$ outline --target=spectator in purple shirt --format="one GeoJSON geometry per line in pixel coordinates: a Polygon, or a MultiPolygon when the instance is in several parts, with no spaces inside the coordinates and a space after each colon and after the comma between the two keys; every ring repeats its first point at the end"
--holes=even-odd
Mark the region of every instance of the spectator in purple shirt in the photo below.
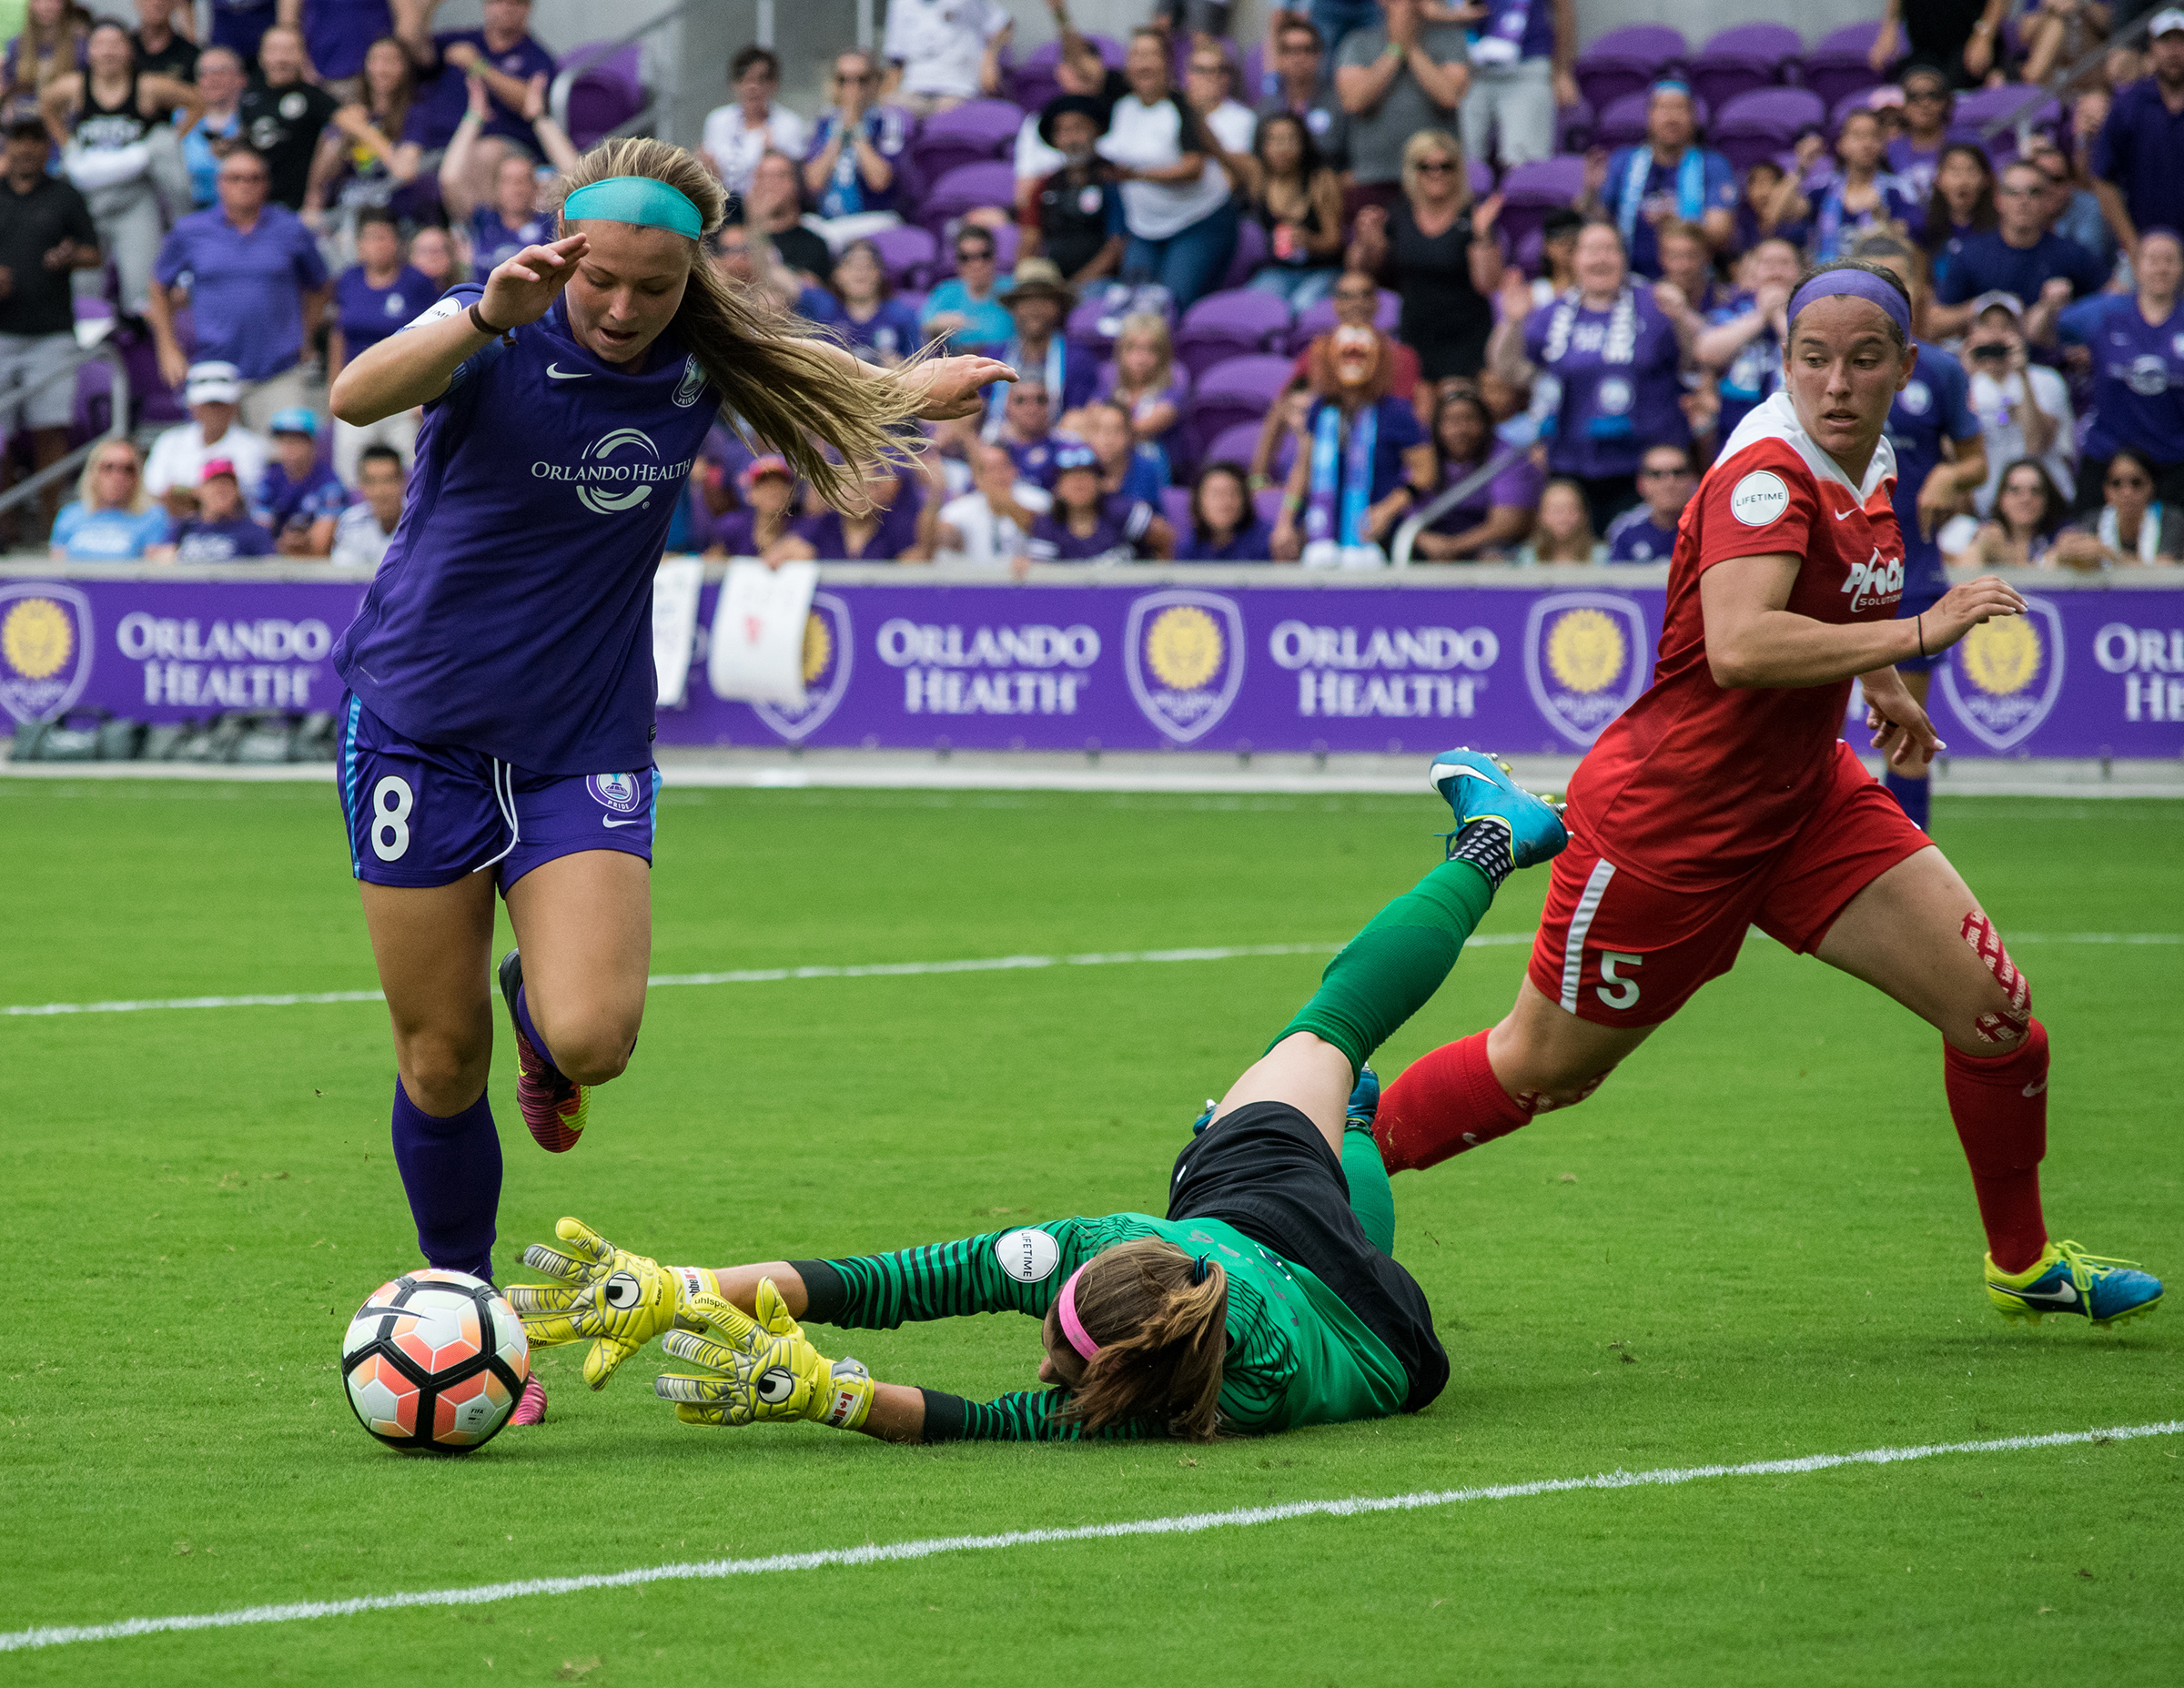
{"type": "MultiPolygon", "coordinates": [[[[334,284],[334,318],[328,346],[329,389],[350,359],[412,320],[443,291],[418,270],[404,262],[398,226],[389,213],[375,209],[360,216],[355,236],[359,263],[343,273],[334,284]]],[[[333,442],[334,467],[345,483],[355,485],[361,451],[373,442],[394,447],[407,463],[413,453],[418,418],[414,411],[405,411],[363,429],[335,419],[333,442]]]]}
{"type": "MultiPolygon", "coordinates": [[[[1478,561],[1512,551],[1530,535],[1545,478],[1526,453],[1519,453],[1495,476],[1435,521],[1415,541],[1416,556],[1433,561],[1478,561]]],[[[1433,431],[1444,489],[1476,475],[1500,450],[1488,406],[1477,394],[1459,389],[1441,397],[1433,431]]]]}
{"type": "MultiPolygon", "coordinates": [[[[541,186],[535,163],[531,154],[504,147],[492,149],[497,161],[483,174],[490,187],[489,198],[474,197],[471,186],[480,178],[483,133],[491,102],[481,79],[469,80],[470,107],[448,147],[439,171],[441,197],[451,223],[468,226],[473,255],[473,278],[483,283],[494,268],[527,247],[553,239],[555,214],[540,204],[541,186]]],[[[531,119],[531,134],[544,157],[558,170],[568,171],[576,166],[581,156],[545,107],[544,84],[535,81],[525,92],[525,108],[531,119]]]]}
{"type": "Polygon", "coordinates": [[[1679,521],[1695,489],[1695,477],[1689,450],[1682,447],[1654,446],[1646,450],[1636,481],[1643,502],[1624,512],[1610,524],[1605,535],[1610,562],[1666,562],[1673,555],[1679,521]]]}
{"type": "Polygon", "coordinates": [[[2089,161],[2100,206],[2121,249],[2134,250],[2139,230],[2148,227],[2184,228],[2184,8],[2169,7],[2157,14],[2149,25],[2148,55],[2149,76],[2118,91],[2089,161]]]}
{"type": "Polygon", "coordinates": [[[727,510],[713,520],[704,554],[709,558],[764,557],[783,540],[791,537],[796,525],[794,509],[794,476],[785,458],[771,454],[754,459],[738,478],[744,507],[727,510]]]}
{"type": "Polygon", "coordinates": [[[1119,517],[1101,490],[1099,459],[1088,447],[1072,443],[1057,451],[1052,508],[1036,519],[1026,544],[1026,553],[1033,561],[1127,562],[1135,560],[1136,552],[1125,519],[1119,517]]]}
{"type": "Polygon", "coordinates": [[[266,528],[251,519],[246,510],[234,464],[227,459],[213,459],[205,463],[198,490],[198,511],[180,524],[172,546],[162,548],[172,561],[186,563],[222,562],[275,555],[275,541],[266,528]]]}
{"type": "Polygon", "coordinates": [[[341,100],[354,99],[359,88],[366,52],[375,39],[392,34],[395,20],[388,0],[301,0],[301,25],[311,67],[327,90],[341,100]]]}
{"type": "Polygon", "coordinates": [[[1009,450],[1022,477],[1042,487],[1051,486],[1053,456],[1057,443],[1051,431],[1051,399],[1045,380],[1036,374],[1026,374],[1004,389],[1006,396],[1000,426],[986,430],[987,438],[1009,450]]]}
{"type": "Polygon", "coordinates": [[[317,417],[308,408],[297,405],[276,414],[269,424],[277,458],[265,470],[256,494],[257,513],[273,534],[277,550],[282,555],[325,557],[330,553],[338,518],[349,500],[347,490],[331,468],[318,460],[317,450],[317,417]]]}
{"type": "Polygon", "coordinates": [[[529,152],[534,143],[524,113],[527,88],[536,76],[553,77],[556,66],[552,55],[530,33],[531,0],[484,0],[482,27],[430,34],[430,20],[444,0],[426,0],[423,5],[405,8],[397,26],[425,84],[414,117],[413,137],[430,152],[447,147],[468,107],[467,81],[473,76],[484,84],[491,104],[483,133],[498,144],[480,152],[481,176],[472,186],[476,198],[487,198],[490,174],[501,152],[511,146],[529,152]]]}
{"type": "Polygon", "coordinates": [[[245,425],[262,430],[273,412],[307,400],[301,350],[317,330],[330,288],[314,238],[291,210],[268,201],[270,176],[263,158],[245,147],[228,154],[217,175],[220,206],[180,218],[161,246],[146,310],[155,337],[161,372],[171,387],[183,385],[190,362],[175,334],[174,311],[178,296],[186,292],[193,306],[199,359],[231,363],[246,385],[241,403],[245,425]]]}
{"type": "Polygon", "coordinates": [[[927,561],[918,541],[918,515],[923,503],[915,477],[898,474],[891,466],[878,466],[867,473],[864,485],[869,507],[852,514],[831,509],[797,523],[795,531],[775,544],[765,556],[768,562],[804,559],[878,561],[927,561]]]}
{"type": "Polygon", "coordinates": [[[877,247],[868,240],[857,240],[849,245],[836,260],[832,272],[832,289],[842,308],[836,321],[851,345],[870,361],[894,366],[916,350],[925,339],[915,308],[891,297],[877,247]]]}
{"type": "Polygon", "coordinates": [[[1255,511],[1244,469],[1232,462],[1214,462],[1200,470],[1192,490],[1190,531],[1179,546],[1176,561],[1188,562],[1266,562],[1272,559],[1270,530],[1255,511]]]}

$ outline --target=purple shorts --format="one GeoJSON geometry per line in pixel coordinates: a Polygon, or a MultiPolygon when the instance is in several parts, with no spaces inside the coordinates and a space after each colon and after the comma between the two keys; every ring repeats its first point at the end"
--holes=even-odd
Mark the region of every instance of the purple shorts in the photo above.
{"type": "Polygon", "coordinates": [[[531,870],[561,856],[605,848],[652,859],[658,768],[587,775],[536,775],[469,748],[417,743],[385,723],[351,692],[341,702],[339,783],[355,876],[370,884],[432,888],[490,868],[502,892],[531,870]]]}

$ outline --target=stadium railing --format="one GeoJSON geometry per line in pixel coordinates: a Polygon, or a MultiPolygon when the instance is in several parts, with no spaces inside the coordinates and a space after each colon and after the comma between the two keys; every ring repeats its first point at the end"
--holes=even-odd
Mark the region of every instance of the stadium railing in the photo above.
{"type": "Polygon", "coordinates": [[[0,513],[35,499],[49,485],[76,474],[91,453],[111,440],[129,437],[131,406],[128,371],[120,351],[104,333],[88,346],[80,346],[68,361],[21,390],[11,401],[19,403],[48,386],[66,379],[73,386],[81,369],[94,361],[105,361],[111,371],[111,418],[106,430],[65,454],[60,460],[0,493],[0,513]]]}
{"type": "Polygon", "coordinates": [[[1495,478],[1524,453],[1521,448],[1506,447],[1478,470],[1441,490],[1399,526],[1390,551],[1390,564],[1394,567],[1409,567],[1417,535],[1495,478]]]}
{"type": "Polygon", "coordinates": [[[2049,99],[2060,99],[2080,78],[2101,65],[2111,52],[2138,45],[2146,36],[2159,6],[2149,7],[2118,34],[2114,34],[2068,66],[2051,73],[2044,85],[2027,86],[2020,101],[1988,120],[1979,131],[1983,146],[2020,123],[2028,121],[2032,114],[2049,99]]]}

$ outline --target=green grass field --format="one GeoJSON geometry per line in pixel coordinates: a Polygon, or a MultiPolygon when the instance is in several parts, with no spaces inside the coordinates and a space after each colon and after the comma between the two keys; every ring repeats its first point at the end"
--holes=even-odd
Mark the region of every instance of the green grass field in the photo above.
{"type": "MultiPolygon", "coordinates": [[[[404,1460],[365,1437],[341,1400],[335,1346],[360,1298],[418,1258],[387,1140],[393,1063],[376,1003],[0,1018],[6,1294],[0,1300],[0,1631],[1256,1506],[2140,1424],[2184,1418],[2183,1309],[2109,1332],[2004,1325],[1979,1292],[1980,1235],[1931,1033],[1866,987],[1757,940],[1591,1103],[1397,1187],[1400,1254],[1431,1295],[1455,1372],[1424,1415],[1210,1446],[892,1448],[814,1427],[690,1430],[650,1395],[648,1354],[599,1396],[581,1390],[572,1351],[542,1357],[553,1416],[464,1461],[404,1460]]],[[[2176,1683],[2184,1650],[2184,1435],[1219,1529],[66,1645],[0,1654],[0,1683],[494,1682],[925,1683],[1025,1679],[1254,1683],[2176,1683]]],[[[636,1060],[569,1157],[540,1154],[520,1126],[505,1037],[493,1080],[507,1158],[500,1271],[566,1212],[662,1258],[703,1262],[875,1249],[1066,1214],[1160,1208],[1167,1171],[1201,1097],[1220,1091],[1309,991],[1320,962],[1299,956],[656,989],[636,1060]]],[[[656,973],[1340,940],[1436,859],[1431,800],[668,791],[656,881],[656,973]]],[[[360,989],[375,984],[329,786],[0,781],[0,1005],[360,989]]],[[[2048,1209],[2058,1234],[2181,1274],[2179,805],[1990,799],[1942,803],[1936,826],[2026,966],[2057,1051],[2048,1209]]],[[[877,1375],[982,1396],[1028,1384],[1038,1349],[1028,1322],[982,1318],[854,1339],[877,1375]]],[[[1383,1074],[1506,1010],[1544,885],[1516,877],[1441,996],[1380,1056],[1383,1074]]]]}

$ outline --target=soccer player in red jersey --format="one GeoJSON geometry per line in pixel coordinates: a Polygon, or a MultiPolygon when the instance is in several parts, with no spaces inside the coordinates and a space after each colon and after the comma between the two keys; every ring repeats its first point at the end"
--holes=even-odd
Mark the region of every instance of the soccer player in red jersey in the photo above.
{"type": "MultiPolygon", "coordinates": [[[[1924,761],[1944,746],[1893,664],[1947,648],[1985,620],[2022,613],[2023,599],[1993,575],[1956,585],[1921,616],[1896,618],[1905,582],[1904,541],[1890,501],[1896,467],[1885,423],[1918,361],[1903,285],[1880,267],[1845,260],[1808,272],[1791,299],[1784,389],[1749,413],[1705,477],[1680,527],[1653,686],[1600,737],[1571,782],[1568,847],[1557,858],[1527,977],[1506,1019],[1415,1062],[1384,1094],[1375,1131],[1390,1170],[1424,1167],[1582,1099],[1703,985],[1732,967],[1747,925],[1878,986],[1942,1033],[1946,1094],[1988,1238],[1985,1281],[1994,1304],[2012,1318],[2078,1312],[2100,1324],[2151,1310],[2162,1293],[2159,1279],[2048,1238],[2037,1184],[2046,1141],[2048,1040],[1996,927],[1956,871],[1840,738],[1853,679],[1862,682],[1872,743],[1893,766],[1924,761]]],[[[1433,772],[1461,822],[1494,777],[1452,752],[1433,772]]]]}

